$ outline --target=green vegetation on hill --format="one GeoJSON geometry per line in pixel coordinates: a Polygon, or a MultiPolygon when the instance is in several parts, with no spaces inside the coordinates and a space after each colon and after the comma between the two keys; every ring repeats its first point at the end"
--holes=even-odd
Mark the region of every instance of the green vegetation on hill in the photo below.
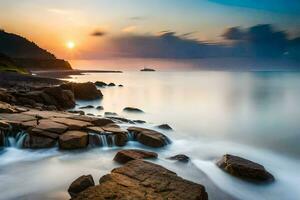
{"type": "Polygon", "coordinates": [[[28,71],[22,67],[17,66],[15,62],[10,58],[0,53],[0,72],[15,72],[25,74],[29,73],[28,72],[28,71]]]}

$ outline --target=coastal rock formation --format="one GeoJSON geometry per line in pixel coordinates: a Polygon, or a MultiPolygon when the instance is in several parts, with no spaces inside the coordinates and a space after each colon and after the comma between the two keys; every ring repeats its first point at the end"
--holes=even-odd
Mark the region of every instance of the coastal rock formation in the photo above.
{"type": "Polygon", "coordinates": [[[110,83],[106,86],[112,87],[116,86],[115,83],[110,83]]]}
{"type": "Polygon", "coordinates": [[[79,109],[91,109],[95,107],[91,105],[89,105],[85,106],[79,107],[79,109]]]}
{"type": "Polygon", "coordinates": [[[273,181],[274,179],[273,175],[268,172],[263,166],[259,164],[243,158],[237,156],[226,154],[217,162],[217,165],[222,169],[228,173],[234,176],[242,178],[242,179],[260,181],[273,181]]]}
{"type": "Polygon", "coordinates": [[[145,112],[140,109],[132,107],[126,107],[122,110],[128,112],[133,112],[142,113],[145,112]]]}
{"type": "Polygon", "coordinates": [[[97,81],[96,80],[95,85],[99,87],[104,87],[108,85],[104,82],[100,81],[97,81]]]}
{"type": "Polygon", "coordinates": [[[115,155],[114,160],[122,164],[126,163],[132,160],[142,159],[151,158],[157,158],[157,153],[148,151],[141,150],[135,149],[130,149],[128,150],[124,150],[120,151],[115,155]]]}
{"type": "Polygon", "coordinates": [[[86,148],[88,144],[88,135],[86,132],[80,131],[68,131],[62,135],[59,136],[59,148],[62,149],[70,150],[75,149],[86,148]]]}
{"type": "Polygon", "coordinates": [[[74,181],[73,181],[68,190],[68,192],[72,198],[76,197],[76,195],[88,188],[94,186],[95,186],[95,184],[92,176],[90,175],[84,175],[78,178],[74,181]]]}
{"type": "Polygon", "coordinates": [[[132,133],[134,134],[134,138],[141,143],[147,146],[154,147],[162,147],[168,144],[171,141],[165,135],[159,132],[153,130],[137,127],[129,127],[127,130],[132,133]]]}
{"type": "Polygon", "coordinates": [[[173,130],[172,127],[167,124],[160,124],[162,125],[158,125],[157,128],[165,130],[173,130]]]}
{"type": "Polygon", "coordinates": [[[168,159],[173,160],[177,160],[177,161],[186,163],[189,162],[190,158],[187,156],[183,154],[179,154],[174,156],[168,158],[168,159]]]}
{"type": "Polygon", "coordinates": [[[96,186],[87,188],[72,199],[77,200],[113,199],[129,199],[142,200],[146,199],[151,200],[161,200],[165,199],[182,200],[207,200],[208,196],[204,186],[192,182],[184,179],[178,176],[174,172],[170,171],[163,167],[155,164],[140,160],[134,160],[127,163],[123,166],[112,170],[111,173],[104,176],[99,180],[100,184],[96,186]]]}
{"type": "Polygon", "coordinates": [[[72,84],[74,91],[75,99],[84,100],[92,100],[102,98],[103,96],[100,90],[97,89],[94,83],[90,82],[85,82],[87,83],[74,83],[72,84]]]}
{"type": "Polygon", "coordinates": [[[21,146],[24,148],[38,149],[43,148],[50,148],[56,145],[56,140],[48,137],[42,137],[30,134],[31,135],[26,136],[26,138],[21,146]]]}

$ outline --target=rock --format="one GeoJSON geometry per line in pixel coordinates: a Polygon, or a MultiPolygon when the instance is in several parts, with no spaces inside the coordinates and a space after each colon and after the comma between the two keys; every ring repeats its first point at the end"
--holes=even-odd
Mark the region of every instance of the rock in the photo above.
{"type": "Polygon", "coordinates": [[[75,110],[71,111],[67,111],[70,113],[76,114],[85,115],[85,112],[80,110],[81,111],[75,110]]]}
{"type": "Polygon", "coordinates": [[[175,160],[186,163],[189,162],[190,158],[188,156],[181,154],[180,154],[173,156],[168,158],[168,159],[173,160],[175,160]]]}
{"type": "Polygon", "coordinates": [[[59,106],[59,107],[67,109],[69,108],[73,108],[75,105],[75,101],[74,94],[69,90],[64,90],[60,87],[50,87],[43,90],[46,94],[53,97],[57,103],[58,104],[49,104],[52,105],[59,106]]]}
{"type": "Polygon", "coordinates": [[[118,146],[125,146],[127,144],[128,140],[128,135],[127,133],[119,132],[120,133],[115,133],[115,145],[118,146]]]}
{"type": "Polygon", "coordinates": [[[128,162],[123,166],[112,170],[111,173],[104,176],[99,180],[100,184],[89,188],[81,192],[73,199],[75,200],[110,199],[115,199],[154,200],[172,199],[173,200],[207,200],[208,196],[204,186],[192,182],[184,179],[178,176],[174,172],[170,171],[163,167],[152,163],[140,160],[135,160],[128,162]]]}
{"type": "Polygon", "coordinates": [[[217,162],[217,166],[218,166],[225,171],[230,174],[237,177],[244,179],[259,181],[274,181],[274,179],[273,175],[268,172],[262,165],[240,157],[227,154],[226,154],[217,162]]]}
{"type": "Polygon", "coordinates": [[[98,99],[104,97],[99,89],[98,91],[94,83],[90,82],[85,82],[87,83],[73,83],[73,84],[75,99],[84,100],[93,100],[98,99]]]}
{"type": "Polygon", "coordinates": [[[0,147],[6,146],[5,145],[5,135],[1,130],[0,132],[0,147]]]}
{"type": "Polygon", "coordinates": [[[92,124],[88,122],[72,119],[66,118],[53,118],[50,120],[53,120],[55,122],[66,125],[66,127],[67,125],[69,130],[81,130],[87,127],[88,126],[92,126],[92,124]]]}
{"type": "Polygon", "coordinates": [[[117,85],[120,87],[125,87],[121,84],[117,85]]]}
{"type": "Polygon", "coordinates": [[[115,83],[110,83],[106,86],[112,87],[116,86],[115,83]]]}
{"type": "Polygon", "coordinates": [[[77,194],[81,192],[90,187],[95,186],[95,184],[92,176],[90,175],[84,175],[82,176],[81,176],[74,181],[73,181],[68,190],[68,192],[72,198],[76,197],[77,194]]]}
{"type": "Polygon", "coordinates": [[[18,105],[28,105],[33,108],[36,107],[36,102],[34,100],[27,98],[23,97],[19,97],[17,100],[18,105]]]}
{"type": "Polygon", "coordinates": [[[88,135],[86,132],[78,131],[68,131],[62,135],[60,135],[59,140],[59,148],[62,149],[70,150],[73,149],[86,148],[88,144],[88,135]]]}
{"type": "Polygon", "coordinates": [[[11,128],[10,124],[2,120],[0,120],[0,133],[2,129],[3,130],[7,130],[11,129],[11,128]]]}
{"type": "Polygon", "coordinates": [[[104,87],[108,85],[104,82],[100,81],[97,81],[96,80],[95,85],[99,87],[104,87]]]}
{"type": "Polygon", "coordinates": [[[110,119],[106,118],[100,118],[85,116],[79,116],[73,115],[75,116],[69,116],[69,118],[83,121],[89,122],[96,126],[107,126],[105,125],[113,123],[115,122],[110,119]]]}
{"type": "Polygon", "coordinates": [[[74,115],[67,114],[69,113],[54,111],[56,112],[52,111],[44,111],[34,110],[32,109],[26,112],[22,113],[23,114],[29,115],[34,117],[37,116],[41,116],[39,117],[47,119],[50,118],[59,117],[66,118],[74,115]]]}
{"type": "Polygon", "coordinates": [[[87,105],[89,106],[84,106],[78,108],[80,109],[90,109],[95,107],[91,105],[87,105]]]}
{"type": "Polygon", "coordinates": [[[126,163],[132,160],[142,159],[149,158],[157,158],[157,153],[141,150],[133,149],[129,149],[131,150],[124,150],[120,151],[115,155],[114,160],[122,164],[126,163]]]}
{"type": "Polygon", "coordinates": [[[117,116],[118,114],[114,112],[105,112],[104,115],[109,116],[117,116]]]}
{"type": "Polygon", "coordinates": [[[95,116],[95,115],[91,113],[87,113],[86,115],[91,116],[95,116]]]}
{"type": "Polygon", "coordinates": [[[14,102],[16,101],[14,96],[10,95],[10,94],[3,90],[0,90],[0,101],[8,103],[14,102]]]}
{"type": "Polygon", "coordinates": [[[112,116],[108,116],[109,119],[112,119],[118,122],[119,123],[127,123],[134,124],[134,122],[132,120],[121,117],[112,116]]]}
{"type": "Polygon", "coordinates": [[[144,68],[139,71],[143,72],[155,72],[157,70],[150,68],[144,68]]]}
{"type": "Polygon", "coordinates": [[[93,147],[97,147],[102,145],[102,141],[98,134],[89,133],[88,137],[89,143],[90,146],[93,147]]]}
{"type": "Polygon", "coordinates": [[[19,122],[17,123],[25,122],[35,120],[37,119],[33,116],[24,114],[25,113],[19,113],[7,114],[3,113],[5,114],[0,114],[0,118],[1,118],[8,121],[19,122]]]}
{"type": "Polygon", "coordinates": [[[50,148],[55,146],[56,142],[56,140],[48,137],[43,137],[32,135],[28,135],[24,141],[23,146],[23,148],[39,149],[42,148],[50,148]]]}
{"type": "Polygon", "coordinates": [[[8,103],[0,102],[0,113],[13,113],[17,112],[17,110],[9,104],[8,103]]]}
{"type": "Polygon", "coordinates": [[[143,120],[142,120],[133,120],[134,123],[138,123],[143,124],[147,122],[143,120]]]}
{"type": "Polygon", "coordinates": [[[133,112],[142,113],[145,112],[140,109],[132,107],[126,107],[122,110],[128,112],[133,112]]]}
{"type": "Polygon", "coordinates": [[[33,127],[44,131],[51,132],[55,133],[60,134],[64,133],[68,128],[66,125],[59,123],[53,121],[48,119],[43,119],[38,121],[40,122],[38,124],[36,120],[35,121],[31,121],[22,123],[22,126],[27,127],[33,127]]]}
{"type": "Polygon", "coordinates": [[[162,124],[158,126],[157,127],[157,128],[165,130],[173,130],[172,127],[171,127],[167,124],[162,124]]]}
{"type": "Polygon", "coordinates": [[[168,144],[169,143],[169,139],[163,134],[159,132],[153,130],[137,127],[129,127],[127,130],[132,133],[134,134],[134,138],[141,143],[147,146],[154,147],[162,147],[168,144]]]}
{"type": "Polygon", "coordinates": [[[104,110],[103,106],[97,106],[96,109],[99,110],[104,110]]]}
{"type": "Polygon", "coordinates": [[[58,139],[59,135],[59,134],[51,132],[50,132],[36,128],[32,128],[28,129],[28,131],[30,134],[31,135],[42,137],[49,137],[47,138],[56,139],[54,140],[58,139]]]}
{"type": "Polygon", "coordinates": [[[92,127],[88,127],[85,129],[89,132],[94,133],[99,133],[100,134],[105,132],[101,127],[97,127],[93,126],[92,127]]]}

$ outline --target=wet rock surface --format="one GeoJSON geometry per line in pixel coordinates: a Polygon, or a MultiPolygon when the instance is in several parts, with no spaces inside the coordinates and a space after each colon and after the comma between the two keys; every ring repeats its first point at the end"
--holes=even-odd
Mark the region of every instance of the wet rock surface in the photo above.
{"type": "Polygon", "coordinates": [[[132,107],[125,107],[123,110],[123,111],[128,112],[134,112],[139,113],[143,113],[144,111],[138,108],[132,107]]]}
{"type": "Polygon", "coordinates": [[[217,165],[223,170],[228,173],[232,175],[246,180],[250,180],[262,182],[269,181],[274,181],[274,176],[270,173],[261,165],[252,161],[236,156],[227,154],[226,154],[217,162],[217,165]]]}
{"type": "Polygon", "coordinates": [[[95,184],[92,176],[90,175],[84,175],[80,177],[73,181],[69,188],[68,187],[68,192],[72,198],[76,197],[76,195],[88,188],[94,186],[95,186],[95,184]]]}
{"type": "Polygon", "coordinates": [[[75,149],[86,148],[88,144],[88,135],[86,132],[80,131],[68,131],[62,135],[59,136],[59,148],[62,149],[70,150],[75,149]]]}
{"type": "Polygon", "coordinates": [[[158,125],[157,128],[164,130],[173,130],[172,127],[167,124],[160,124],[162,125],[158,125]]]}
{"type": "Polygon", "coordinates": [[[126,163],[132,160],[142,159],[153,158],[157,158],[157,153],[148,151],[141,150],[135,149],[130,149],[128,150],[124,150],[120,151],[115,155],[114,160],[122,164],[126,163]]]}
{"type": "Polygon", "coordinates": [[[173,160],[174,160],[185,163],[189,162],[190,158],[187,156],[183,154],[179,154],[174,156],[168,158],[168,159],[173,160]]]}
{"type": "Polygon", "coordinates": [[[178,176],[174,172],[170,171],[163,167],[149,162],[138,160],[134,160],[129,162],[122,167],[112,170],[111,173],[104,176],[100,179],[100,184],[96,186],[87,188],[72,199],[81,200],[112,199],[129,199],[142,200],[146,199],[151,200],[161,200],[165,199],[184,200],[207,200],[208,196],[203,186],[184,179],[178,176]]]}
{"type": "Polygon", "coordinates": [[[86,82],[88,83],[73,83],[72,85],[74,92],[75,99],[86,100],[93,100],[98,99],[103,97],[103,96],[100,90],[97,89],[94,83],[90,82],[86,82]]]}

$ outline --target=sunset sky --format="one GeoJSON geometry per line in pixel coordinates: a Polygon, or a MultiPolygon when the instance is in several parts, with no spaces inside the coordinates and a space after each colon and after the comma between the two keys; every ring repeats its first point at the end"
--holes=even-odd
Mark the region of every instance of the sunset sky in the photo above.
{"type": "Polygon", "coordinates": [[[91,52],[113,51],[110,47],[114,44],[109,42],[114,38],[121,37],[128,35],[154,36],[160,34],[164,31],[173,32],[178,36],[185,37],[201,41],[218,42],[223,41],[221,35],[227,27],[238,26],[247,27],[258,24],[272,24],[282,30],[287,30],[292,38],[300,34],[300,0],[261,0],[257,1],[249,0],[21,0],[0,0],[0,27],[8,32],[17,33],[35,42],[42,47],[48,49],[59,57],[83,57],[91,52]]]}

